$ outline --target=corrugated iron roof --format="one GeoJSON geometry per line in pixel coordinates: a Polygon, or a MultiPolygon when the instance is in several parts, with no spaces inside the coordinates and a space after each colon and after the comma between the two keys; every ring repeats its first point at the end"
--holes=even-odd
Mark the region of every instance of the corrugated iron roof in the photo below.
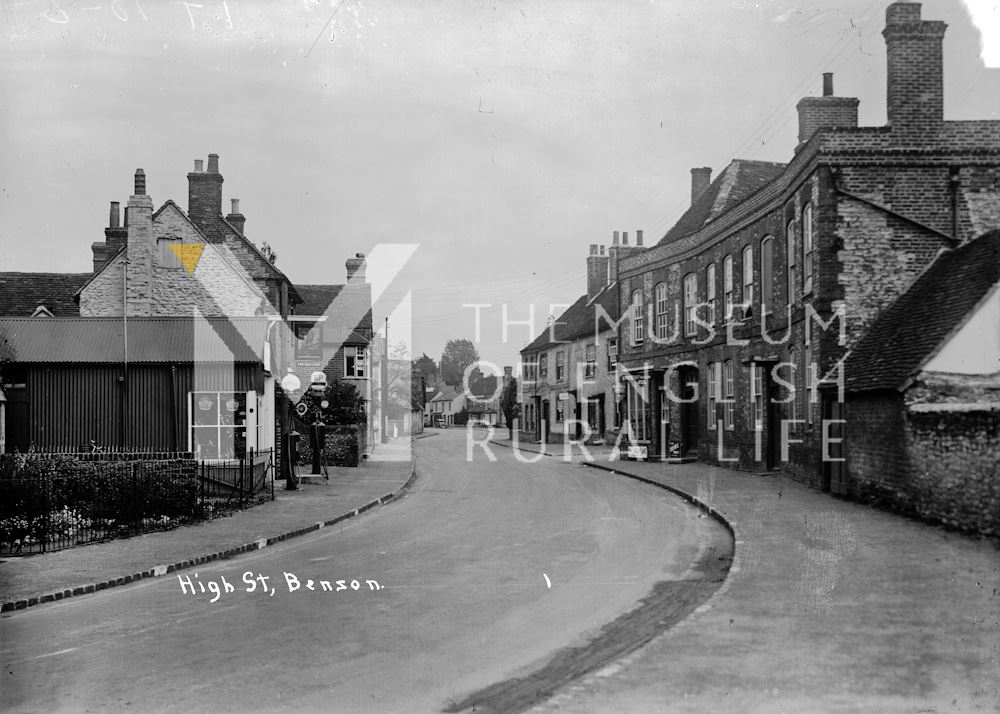
{"type": "MultiPolygon", "coordinates": [[[[263,348],[268,320],[264,318],[231,318],[130,317],[127,321],[128,345],[128,359],[129,363],[258,362],[263,360],[263,348]]],[[[120,317],[110,318],[0,318],[0,346],[5,356],[18,363],[123,363],[125,343],[125,321],[120,317]]]]}

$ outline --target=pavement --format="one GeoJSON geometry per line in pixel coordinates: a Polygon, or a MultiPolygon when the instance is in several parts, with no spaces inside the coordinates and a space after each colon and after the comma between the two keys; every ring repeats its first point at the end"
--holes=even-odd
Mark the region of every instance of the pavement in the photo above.
{"type": "MultiPolygon", "coordinates": [[[[681,494],[727,524],[735,539],[735,557],[726,582],[691,617],[625,658],[562,689],[531,712],[887,712],[1000,711],[1000,542],[969,536],[824,494],[775,474],[763,475],[695,463],[673,464],[612,460],[608,446],[592,447],[589,462],[575,447],[572,461],[666,487],[681,494]]],[[[563,458],[563,445],[548,445],[551,458],[563,458]]],[[[538,444],[521,444],[522,451],[539,451],[538,444]]],[[[505,438],[493,443],[512,446],[505,438]]]]}
{"type": "MultiPolygon", "coordinates": [[[[39,555],[14,557],[4,556],[0,561],[0,612],[23,609],[37,604],[86,594],[150,577],[154,577],[257,549],[340,522],[399,497],[415,476],[409,439],[396,439],[378,447],[370,459],[363,461],[359,467],[329,467],[329,479],[301,484],[298,490],[286,490],[284,480],[276,481],[273,500],[208,521],[130,538],[92,544],[39,555]]],[[[299,467],[299,475],[308,471],[308,467],[299,467]]]]}

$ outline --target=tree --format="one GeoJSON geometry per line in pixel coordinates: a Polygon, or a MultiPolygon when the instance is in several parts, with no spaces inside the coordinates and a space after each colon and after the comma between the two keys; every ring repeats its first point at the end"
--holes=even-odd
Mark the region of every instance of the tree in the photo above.
{"type": "Polygon", "coordinates": [[[441,377],[446,384],[457,388],[462,386],[464,373],[466,368],[479,360],[479,355],[472,342],[466,339],[454,339],[447,342],[441,357],[440,364],[441,377]]]}
{"type": "Polygon", "coordinates": [[[433,385],[436,382],[438,374],[438,365],[433,359],[424,353],[422,356],[413,362],[413,366],[414,370],[423,376],[427,384],[433,385]]]}
{"type": "Polygon", "coordinates": [[[509,438],[513,441],[513,425],[514,421],[519,415],[519,405],[517,401],[517,379],[511,378],[504,387],[500,397],[500,409],[505,419],[509,432],[509,438]]]}
{"type": "Polygon", "coordinates": [[[354,425],[365,424],[367,417],[364,400],[356,387],[351,383],[340,380],[333,380],[326,388],[322,394],[315,394],[308,388],[298,402],[307,404],[308,409],[303,420],[310,423],[319,415],[323,423],[327,425],[354,425]],[[327,408],[322,408],[321,403],[325,399],[328,403],[327,408]]]}

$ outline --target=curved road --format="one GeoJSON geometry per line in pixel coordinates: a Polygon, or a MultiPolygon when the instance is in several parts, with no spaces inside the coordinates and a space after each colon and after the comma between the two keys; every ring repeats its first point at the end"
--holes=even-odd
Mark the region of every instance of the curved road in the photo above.
{"type": "Polygon", "coordinates": [[[335,527],[252,554],[85,597],[39,606],[0,621],[0,658],[4,664],[0,711],[248,711],[413,712],[438,711],[483,688],[540,669],[560,648],[579,647],[597,634],[600,627],[632,609],[659,582],[683,579],[720,528],[666,491],[547,457],[533,464],[520,463],[509,449],[493,445],[494,463],[479,448],[467,462],[464,430],[453,429],[416,442],[418,480],[407,497],[335,527]],[[178,576],[190,578],[192,586],[229,583],[234,592],[184,592],[178,576]],[[292,574],[301,586],[291,593],[285,573],[292,574]],[[323,579],[335,590],[322,591],[323,579]]]}

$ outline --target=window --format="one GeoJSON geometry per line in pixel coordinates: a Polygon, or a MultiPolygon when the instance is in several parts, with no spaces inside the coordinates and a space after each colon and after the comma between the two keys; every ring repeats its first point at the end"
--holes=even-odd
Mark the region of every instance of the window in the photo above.
{"type": "Polygon", "coordinates": [[[548,357],[547,353],[540,354],[539,363],[539,375],[541,379],[546,379],[548,374],[548,357]]]}
{"type": "Polygon", "coordinates": [[[656,335],[658,340],[665,340],[669,339],[669,313],[668,286],[666,282],[660,282],[655,289],[656,323],[656,335]]]}
{"type": "Polygon", "coordinates": [[[566,355],[564,351],[558,351],[556,354],[556,367],[555,380],[559,382],[563,381],[565,377],[565,359],[566,355]]]}
{"type": "Polygon", "coordinates": [[[724,416],[723,420],[725,429],[730,430],[734,430],[734,415],[735,405],[734,392],[735,388],[734,369],[734,363],[731,359],[724,362],[724,377],[723,375],[725,393],[724,406],[724,416]]]}
{"type": "Polygon", "coordinates": [[[246,429],[248,396],[254,396],[254,393],[214,392],[191,392],[188,412],[191,450],[197,459],[230,459],[238,457],[247,452],[247,436],[246,429]]]}
{"type": "Polygon", "coordinates": [[[707,323],[714,325],[716,321],[716,273],[715,264],[713,263],[706,268],[706,285],[708,312],[707,317],[707,323]]]}
{"type": "Polygon", "coordinates": [[[351,378],[367,378],[365,347],[351,347],[349,346],[344,348],[345,366],[344,372],[346,377],[351,378]]]}
{"type": "Polygon", "coordinates": [[[523,370],[525,381],[534,381],[537,376],[537,362],[535,361],[538,357],[533,357],[523,364],[523,370]]]}
{"type": "Polygon", "coordinates": [[[323,323],[297,323],[295,326],[295,334],[298,339],[296,356],[304,358],[320,358],[322,355],[322,339],[323,323]]]}
{"type": "Polygon", "coordinates": [[[763,384],[763,368],[755,363],[751,363],[751,419],[753,427],[757,432],[763,430],[763,411],[764,407],[763,384]]]}
{"type": "Polygon", "coordinates": [[[813,240],[812,209],[811,204],[807,203],[803,209],[802,214],[802,248],[803,258],[802,262],[803,284],[803,294],[806,295],[812,292],[813,255],[813,240]]]}
{"type": "Polygon", "coordinates": [[[767,236],[762,240],[760,253],[761,267],[760,271],[761,277],[761,313],[764,314],[771,312],[774,306],[773,301],[773,237],[767,236]]]}
{"type": "Polygon", "coordinates": [[[555,420],[558,422],[563,422],[565,415],[565,403],[562,399],[558,399],[555,404],[556,408],[556,415],[555,420]]]}
{"type": "Polygon", "coordinates": [[[696,334],[696,326],[695,319],[697,307],[697,274],[691,273],[686,275],[683,282],[684,298],[685,320],[685,335],[690,336],[696,334]]]}
{"type": "Polygon", "coordinates": [[[719,369],[720,365],[717,363],[708,363],[708,399],[707,422],[708,429],[715,430],[717,426],[717,399],[720,391],[719,376],[719,369]]]}
{"type": "Polygon", "coordinates": [[[789,305],[794,304],[795,296],[796,280],[795,275],[796,259],[794,221],[790,221],[787,226],[786,233],[787,286],[786,291],[786,298],[789,305]]]}
{"type": "Polygon", "coordinates": [[[631,302],[632,308],[632,345],[638,345],[643,344],[644,340],[644,308],[643,295],[641,290],[635,290],[632,294],[632,298],[631,302]]]}
{"type": "Polygon", "coordinates": [[[747,317],[753,314],[754,290],[753,263],[753,251],[752,246],[747,246],[743,249],[742,256],[743,286],[742,300],[744,307],[744,316],[747,317]]]}
{"type": "Polygon", "coordinates": [[[584,375],[586,379],[593,379],[596,375],[596,345],[593,343],[588,343],[586,347],[585,357],[586,359],[584,375]]]}
{"type": "Polygon", "coordinates": [[[616,338],[610,338],[608,341],[608,371],[610,372],[614,371],[617,363],[617,359],[618,351],[616,338]]]}
{"type": "Polygon", "coordinates": [[[725,320],[732,319],[734,302],[734,287],[733,260],[731,256],[726,256],[723,263],[724,269],[724,291],[725,313],[725,320]]]}

